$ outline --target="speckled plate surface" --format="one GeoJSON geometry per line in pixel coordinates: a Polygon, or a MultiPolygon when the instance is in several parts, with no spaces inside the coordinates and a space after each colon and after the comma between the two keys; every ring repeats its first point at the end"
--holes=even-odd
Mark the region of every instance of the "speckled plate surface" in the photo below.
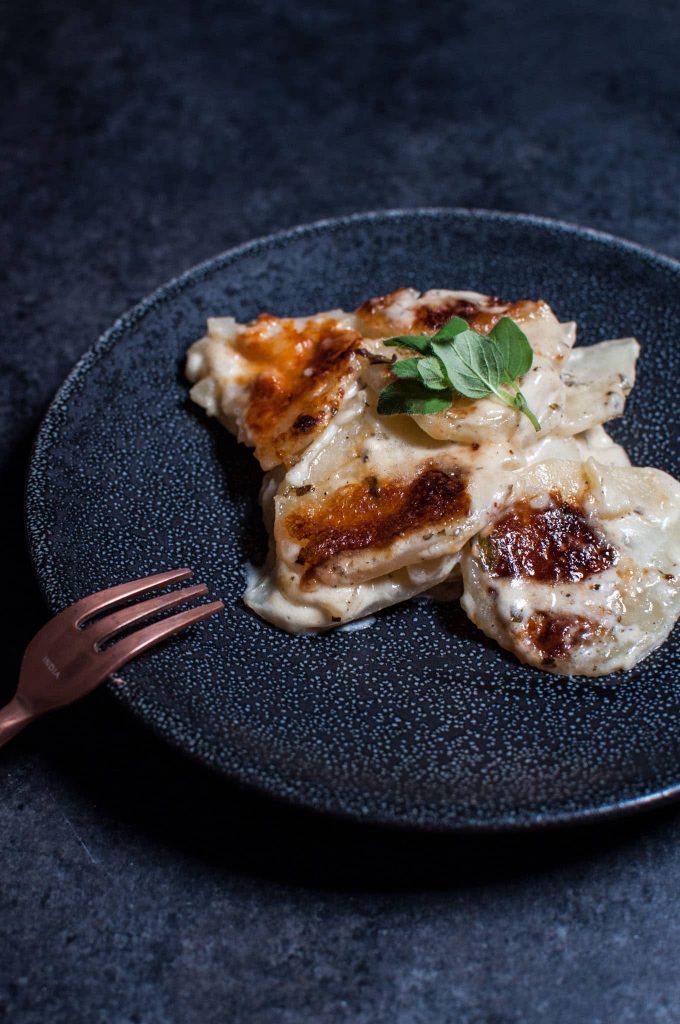
{"type": "Polygon", "coordinates": [[[111,692],[162,735],[215,768],[286,799],[368,820],[442,829],[525,827],[621,812],[680,795],[680,632],[632,672],[594,682],[557,678],[521,666],[477,632],[457,607],[416,603],[385,610],[369,630],[291,637],[256,618],[241,603],[247,563],[262,558],[266,547],[257,500],[260,473],[251,453],[189,406],[182,376],[183,352],[202,332],[207,315],[301,314],[337,306],[352,308],[365,298],[400,286],[469,288],[513,298],[544,297],[562,318],[579,321],[581,344],[633,333],[644,343],[638,381],[625,417],[612,428],[638,465],[652,464],[680,476],[675,380],[680,378],[680,264],[607,236],[536,218],[475,211],[427,210],[369,214],[303,227],[226,252],[165,286],[118,321],[81,360],[60,390],[42,425],[31,464],[27,492],[27,526],[33,561],[51,610],[56,611],[85,594],[123,580],[186,563],[226,602],[227,612],[130,665],[111,692]]]}

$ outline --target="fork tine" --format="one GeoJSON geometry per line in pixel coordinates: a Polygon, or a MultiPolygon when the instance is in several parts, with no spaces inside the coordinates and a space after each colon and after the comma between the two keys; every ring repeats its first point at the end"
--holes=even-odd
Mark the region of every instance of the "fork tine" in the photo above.
{"type": "Polygon", "coordinates": [[[100,678],[104,678],[116,671],[134,657],[165,639],[206,618],[223,609],[225,605],[220,601],[215,601],[189,610],[172,615],[159,622],[150,625],[120,640],[98,656],[102,660],[98,662],[100,678]]]}
{"type": "Polygon", "coordinates": [[[182,568],[164,572],[118,585],[95,593],[75,603],[67,610],[69,617],[73,617],[74,625],[79,626],[90,617],[125,600],[142,595],[150,591],[172,583],[187,579],[193,575],[193,571],[189,568],[182,568]]]}
{"type": "Polygon", "coordinates": [[[204,584],[199,584],[178,590],[131,605],[109,615],[87,628],[87,637],[92,640],[94,646],[103,643],[118,632],[158,613],[208,593],[208,587],[204,584]]]}

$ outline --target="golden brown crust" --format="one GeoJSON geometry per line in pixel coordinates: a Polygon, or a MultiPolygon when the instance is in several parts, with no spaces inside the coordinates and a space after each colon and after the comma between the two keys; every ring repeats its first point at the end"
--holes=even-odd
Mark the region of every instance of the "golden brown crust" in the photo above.
{"type": "Polygon", "coordinates": [[[526,499],[517,502],[496,523],[491,531],[480,541],[489,573],[496,577],[531,578],[548,583],[576,582],[588,576],[604,571],[616,563],[619,554],[615,548],[595,532],[578,506],[565,501],[560,494],[553,492],[548,507],[536,508],[526,499]]]}
{"type": "Polygon", "coordinates": [[[307,321],[300,326],[293,319],[282,319],[263,314],[238,337],[236,347],[257,372],[251,385],[245,420],[247,439],[256,449],[256,455],[265,466],[274,466],[278,461],[290,466],[314,437],[322,431],[339,409],[348,381],[357,370],[356,352],[361,346],[363,338],[357,332],[339,326],[333,318],[307,321]]]}
{"type": "Polygon", "coordinates": [[[544,665],[552,664],[557,660],[567,658],[574,648],[592,640],[603,632],[602,625],[586,617],[573,614],[558,614],[540,611],[533,614],[528,621],[525,631],[526,638],[542,657],[544,665]]]}
{"type": "Polygon", "coordinates": [[[330,559],[344,552],[355,552],[370,548],[385,549],[398,539],[419,532],[428,527],[443,527],[451,521],[468,515],[470,500],[464,478],[459,471],[446,472],[427,462],[411,480],[378,481],[376,477],[371,477],[362,482],[343,486],[320,503],[311,501],[305,510],[290,513],[285,521],[285,528],[289,536],[301,545],[297,563],[304,567],[303,583],[312,584],[315,570],[330,559]]]}
{"type": "MultiPolygon", "coordinates": [[[[416,306],[413,326],[416,331],[427,334],[436,332],[446,323],[455,316],[466,320],[471,328],[482,333],[487,333],[504,313],[500,311],[491,312],[479,303],[463,299],[450,298],[439,303],[433,304],[420,303],[416,306]]],[[[508,307],[504,300],[490,296],[488,305],[508,307]]]]}
{"type": "Polygon", "coordinates": [[[358,307],[355,313],[359,329],[365,337],[372,338],[387,337],[395,333],[394,324],[387,315],[387,311],[400,297],[408,293],[408,289],[398,289],[385,295],[371,297],[358,307]]]}
{"type": "Polygon", "coordinates": [[[429,334],[434,333],[453,317],[458,316],[466,320],[473,329],[486,334],[511,306],[509,302],[494,296],[480,296],[476,298],[445,293],[428,292],[422,295],[410,289],[402,288],[381,296],[376,296],[365,301],[356,311],[357,322],[360,330],[367,337],[386,337],[403,332],[429,334]]]}

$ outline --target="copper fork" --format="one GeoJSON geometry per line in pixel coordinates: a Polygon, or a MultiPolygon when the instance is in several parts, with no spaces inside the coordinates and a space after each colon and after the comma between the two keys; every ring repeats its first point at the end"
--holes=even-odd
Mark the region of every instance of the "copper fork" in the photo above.
{"type": "Polygon", "coordinates": [[[127,606],[88,625],[93,617],[123,602],[192,576],[192,569],[183,568],[168,571],[119,585],[93,594],[71,605],[51,619],[33,638],[24,654],[17,691],[13,698],[0,712],[0,747],[32,721],[48,712],[65,706],[86,695],[125,664],[142,652],[223,608],[223,602],[216,601],[174,614],[131,633],[108,646],[103,646],[117,634],[161,612],[208,593],[208,588],[203,584],[194,585],[127,606]]]}

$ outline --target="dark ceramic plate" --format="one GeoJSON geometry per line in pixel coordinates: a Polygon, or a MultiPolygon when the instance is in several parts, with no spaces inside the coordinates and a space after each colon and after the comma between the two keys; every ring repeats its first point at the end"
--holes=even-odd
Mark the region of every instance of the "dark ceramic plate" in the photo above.
{"type": "Polygon", "coordinates": [[[404,285],[467,288],[512,297],[544,296],[562,317],[579,321],[581,344],[633,333],[644,342],[638,383],[624,418],[612,427],[637,464],[657,466],[680,476],[675,383],[680,377],[680,264],[601,234],[530,217],[474,211],[425,210],[361,215],[304,227],[240,247],[199,266],[157,292],[119,320],[81,360],[59,392],[40,430],[30,471],[27,498],[28,533],[36,571],[53,612],[94,590],[168,567],[190,565],[226,603],[227,612],[129,666],[111,692],[167,739],[224,773],[295,802],[372,821],[446,829],[527,826],[579,820],[647,805],[680,794],[680,632],[632,672],[594,682],[558,678],[522,667],[476,631],[457,607],[417,603],[385,610],[369,630],[293,637],[257,619],[241,603],[247,562],[262,559],[266,547],[257,501],[260,473],[250,452],[189,406],[181,369],[185,348],[203,332],[206,316],[229,313],[246,320],[263,310],[298,315],[335,306],[352,308],[365,298],[404,285]]]}

